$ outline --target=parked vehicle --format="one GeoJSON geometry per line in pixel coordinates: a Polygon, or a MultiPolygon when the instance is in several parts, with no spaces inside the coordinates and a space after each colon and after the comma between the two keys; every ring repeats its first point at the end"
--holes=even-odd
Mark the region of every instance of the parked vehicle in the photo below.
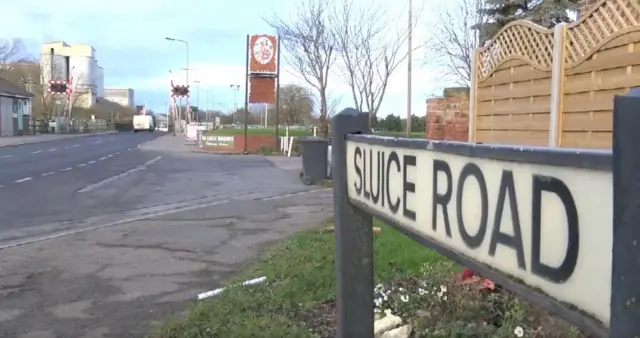
{"type": "Polygon", "coordinates": [[[142,131],[146,131],[153,132],[155,129],[155,117],[152,115],[135,115],[133,118],[133,126],[134,132],[142,131]]]}

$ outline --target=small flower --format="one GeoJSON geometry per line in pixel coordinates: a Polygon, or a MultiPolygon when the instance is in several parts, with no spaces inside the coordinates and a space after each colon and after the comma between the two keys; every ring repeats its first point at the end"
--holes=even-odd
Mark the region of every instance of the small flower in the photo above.
{"type": "Polygon", "coordinates": [[[404,288],[400,287],[398,290],[398,291],[403,292],[405,291],[404,288]]]}
{"type": "Polygon", "coordinates": [[[384,286],[382,284],[378,284],[378,286],[377,284],[374,290],[375,292],[379,293],[383,291],[384,291],[384,286]]]}
{"type": "Polygon", "coordinates": [[[445,300],[446,302],[447,298],[446,294],[443,298],[444,302],[445,300]]]}
{"type": "Polygon", "coordinates": [[[447,290],[446,286],[442,285],[441,284],[440,289],[442,293],[446,293],[447,291],[447,290]]]}
{"type": "Polygon", "coordinates": [[[391,309],[385,309],[384,311],[385,315],[386,315],[388,316],[392,314],[392,313],[391,309]]]}
{"type": "Polygon", "coordinates": [[[421,296],[428,294],[428,291],[425,290],[421,288],[418,288],[418,294],[421,296]]]}
{"type": "Polygon", "coordinates": [[[518,337],[523,337],[524,335],[524,331],[522,327],[518,326],[517,326],[514,331],[514,334],[518,337]]]}
{"type": "Polygon", "coordinates": [[[378,307],[382,305],[383,301],[381,298],[375,298],[374,301],[375,306],[378,307]]]}
{"type": "Polygon", "coordinates": [[[409,301],[409,296],[407,295],[401,295],[400,298],[404,303],[405,301],[405,303],[409,301]]]}

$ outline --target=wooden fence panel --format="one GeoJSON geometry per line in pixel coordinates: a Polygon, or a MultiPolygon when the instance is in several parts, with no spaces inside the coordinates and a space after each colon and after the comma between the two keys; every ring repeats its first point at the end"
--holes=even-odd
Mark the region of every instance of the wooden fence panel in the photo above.
{"type": "Polygon", "coordinates": [[[469,141],[474,142],[588,148],[611,148],[613,96],[629,91],[633,87],[640,86],[640,5],[637,0],[602,0],[578,21],[569,25],[563,23],[561,29],[546,29],[526,21],[516,21],[503,28],[487,46],[476,50],[474,58],[473,77],[470,99],[470,124],[469,141]]]}

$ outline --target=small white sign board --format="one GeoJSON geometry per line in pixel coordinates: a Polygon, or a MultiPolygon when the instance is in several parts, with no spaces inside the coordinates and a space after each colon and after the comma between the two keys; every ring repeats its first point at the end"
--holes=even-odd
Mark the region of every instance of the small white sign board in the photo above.
{"type": "Polygon", "coordinates": [[[187,126],[187,130],[186,137],[187,141],[196,141],[197,139],[197,132],[199,128],[198,127],[196,124],[188,124],[187,126]]]}
{"type": "Polygon", "coordinates": [[[612,240],[612,172],[513,162],[454,155],[435,151],[380,146],[348,141],[346,158],[348,195],[351,201],[385,216],[414,233],[504,274],[513,277],[559,301],[571,304],[598,319],[608,326],[610,314],[612,240]]]}

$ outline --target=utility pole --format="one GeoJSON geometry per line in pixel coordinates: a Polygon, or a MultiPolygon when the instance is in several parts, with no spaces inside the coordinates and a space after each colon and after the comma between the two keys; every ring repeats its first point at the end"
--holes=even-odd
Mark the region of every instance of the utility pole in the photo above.
{"type": "Polygon", "coordinates": [[[410,137],[412,128],[411,124],[412,120],[412,59],[412,27],[413,29],[412,20],[412,0],[409,0],[408,25],[408,37],[407,41],[408,47],[408,54],[407,61],[408,65],[407,72],[407,101],[406,132],[406,137],[410,137]]]}
{"type": "Polygon", "coordinates": [[[237,93],[239,92],[240,86],[239,84],[231,84],[230,87],[234,92],[233,95],[234,95],[234,99],[233,118],[233,124],[236,124],[237,118],[237,93]]]}
{"type": "Polygon", "coordinates": [[[196,114],[197,114],[196,116],[197,122],[200,122],[200,112],[199,97],[199,93],[200,85],[201,81],[197,80],[194,80],[194,84],[195,82],[197,86],[196,101],[196,106],[198,110],[196,114]]]}

